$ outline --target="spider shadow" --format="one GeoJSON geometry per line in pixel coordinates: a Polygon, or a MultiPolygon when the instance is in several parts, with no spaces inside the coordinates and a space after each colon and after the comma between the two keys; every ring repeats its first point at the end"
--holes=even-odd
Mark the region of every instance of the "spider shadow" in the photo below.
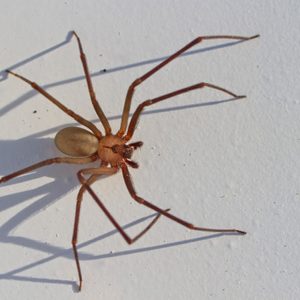
{"type": "MultiPolygon", "coordinates": [[[[4,81],[8,78],[8,74],[6,72],[7,69],[14,70],[19,67],[29,63],[47,54],[56,50],[70,42],[72,38],[72,31],[69,31],[65,39],[65,40],[53,46],[39,52],[4,69],[0,70],[0,81],[4,81]]],[[[120,66],[103,69],[95,72],[90,73],[91,77],[95,77],[107,75],[111,73],[118,72],[129,69],[161,62],[170,56],[169,55],[161,57],[132,63],[120,66]]],[[[213,46],[205,47],[199,49],[187,51],[178,57],[180,58],[193,55],[206,52],[217,50],[239,44],[247,41],[239,40],[241,41],[233,41],[227,42],[213,46]]],[[[30,90],[11,103],[5,106],[0,109],[0,116],[1,116],[20,105],[24,102],[35,96],[38,92],[34,90],[30,90]]],[[[85,80],[85,76],[78,76],[63,80],[54,82],[47,84],[42,85],[42,88],[48,91],[50,89],[54,87],[64,85],[83,80],[85,80]]]]}
{"type": "Polygon", "coordinates": [[[69,31],[66,36],[65,40],[52,46],[37,53],[12,65],[2,70],[0,70],[0,81],[3,81],[7,79],[8,75],[6,71],[7,69],[12,70],[13,70],[19,67],[27,64],[41,57],[54,51],[70,42],[70,41],[72,37],[72,31],[69,31]]]}
{"type": "MultiPolygon", "coordinates": [[[[65,249],[53,246],[46,246],[39,242],[33,241],[29,239],[20,237],[10,237],[4,242],[8,243],[12,243],[32,248],[33,243],[35,243],[34,250],[45,251],[52,253],[51,255],[47,257],[23,266],[2,274],[0,274],[0,280],[11,280],[53,284],[71,285],[74,292],[78,291],[76,282],[69,280],[64,280],[44,278],[30,277],[19,275],[16,274],[20,273],[62,257],[74,260],[73,253],[71,248],[65,249]]],[[[138,253],[154,251],[170,248],[212,239],[228,235],[237,235],[232,233],[216,233],[205,236],[184,240],[156,245],[148,247],[143,247],[122,251],[106,253],[98,255],[93,255],[80,252],[80,260],[97,260],[115,258],[115,257],[132,255],[138,253]]],[[[119,232],[116,229],[92,239],[78,244],[78,250],[103,240],[119,232]]],[[[130,228],[155,217],[156,213],[136,220],[121,227],[124,229],[130,228]]]]}

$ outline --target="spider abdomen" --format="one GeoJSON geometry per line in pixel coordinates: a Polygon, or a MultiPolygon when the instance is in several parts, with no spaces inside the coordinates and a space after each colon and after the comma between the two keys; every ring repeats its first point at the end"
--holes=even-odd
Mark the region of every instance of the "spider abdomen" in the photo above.
{"type": "Polygon", "coordinates": [[[89,156],[97,152],[99,141],[92,133],[84,129],[77,127],[68,127],[61,130],[56,134],[55,139],[55,144],[60,151],[70,156],[75,157],[82,157],[89,156]]]}

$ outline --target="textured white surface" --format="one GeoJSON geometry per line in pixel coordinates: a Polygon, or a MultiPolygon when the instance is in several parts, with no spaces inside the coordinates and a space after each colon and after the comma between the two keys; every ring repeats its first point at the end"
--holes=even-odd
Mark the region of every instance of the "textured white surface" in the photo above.
{"type": "MultiPolygon", "coordinates": [[[[223,94],[208,90],[190,93],[148,109],[141,120],[134,140],[143,140],[145,144],[136,157],[142,167],[132,173],[139,194],[164,208],[170,207],[175,214],[198,225],[210,227],[236,227],[248,231],[246,236],[223,236],[190,231],[164,218],[142,239],[129,247],[86,194],[79,239],[80,254],[84,280],[83,292],[76,293],[77,274],[70,245],[76,196],[78,185],[75,174],[79,167],[59,166],[44,168],[0,187],[0,274],[0,299],[270,299],[300,299],[299,217],[300,213],[299,160],[300,141],[299,128],[299,25],[300,6],[298,1],[42,1],[0,1],[1,17],[0,71],[10,68],[38,82],[66,105],[95,122],[96,118],[89,100],[75,40],[66,41],[67,33],[74,28],[82,39],[98,97],[114,128],[118,129],[126,89],[132,81],[198,35],[219,34],[261,35],[260,39],[225,47],[229,41],[206,42],[192,49],[191,55],[183,56],[138,88],[133,107],[143,100],[201,81],[211,82],[248,96],[247,100],[223,103],[215,103],[226,98],[223,94]],[[110,72],[100,73],[105,68],[110,72]]],[[[57,130],[74,122],[22,82],[9,76],[0,82],[0,175],[4,175],[43,159],[58,155],[52,140],[57,130]]],[[[95,189],[121,224],[130,224],[129,233],[138,232],[150,219],[132,223],[153,213],[131,201],[120,174],[95,183],[95,189]]]]}

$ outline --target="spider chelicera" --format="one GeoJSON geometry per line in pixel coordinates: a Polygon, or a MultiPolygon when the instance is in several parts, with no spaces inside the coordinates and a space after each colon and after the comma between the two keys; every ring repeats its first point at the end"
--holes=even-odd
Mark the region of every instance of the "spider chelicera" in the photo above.
{"type": "Polygon", "coordinates": [[[117,133],[113,134],[109,123],[96,98],[88,68],[87,62],[79,36],[74,31],[73,34],[77,40],[81,59],[92,104],[105,130],[105,135],[93,124],[65,106],[36,83],[7,69],[8,73],[26,82],[64,112],[90,130],[74,127],[68,127],[59,131],[55,138],[55,143],[58,149],[70,157],[58,157],[45,160],[0,178],[0,183],[6,182],[16,177],[48,165],[60,163],[75,164],[85,164],[99,160],[99,167],[82,169],[76,173],[81,184],[77,197],[75,217],[72,241],[73,250],[77,268],[79,281],[79,291],[82,286],[82,276],[77,249],[77,241],[81,206],[84,192],[87,191],[129,245],[135,242],[153,226],[162,215],[192,230],[212,232],[246,234],[246,232],[235,229],[215,229],[196,226],[171,214],[169,209],[162,209],[137,195],[127,166],[138,169],[138,164],[131,159],[133,152],[144,144],[140,141],[129,143],[135,131],[136,125],[144,108],[165,100],[190,91],[206,87],[220,91],[232,96],[235,101],[246,96],[239,96],[221,87],[208,83],[203,82],[180,89],[141,103],[134,112],[128,126],[129,114],[132,100],[136,87],[187,50],[205,40],[219,39],[250,40],[258,37],[259,35],[249,37],[225,35],[207,36],[200,36],[192,41],[139,78],[132,82],[128,89],[123,110],[120,128],[117,133]],[[90,186],[102,175],[111,175],[116,173],[121,169],[126,186],[132,198],[137,202],[157,212],[156,216],[145,229],[133,238],[128,235],[107,209],[90,186]]]}

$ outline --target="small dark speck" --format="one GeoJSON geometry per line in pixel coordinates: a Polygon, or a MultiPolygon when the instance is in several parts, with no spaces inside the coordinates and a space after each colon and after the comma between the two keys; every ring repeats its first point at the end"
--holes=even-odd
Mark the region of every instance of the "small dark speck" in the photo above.
{"type": "Polygon", "coordinates": [[[103,69],[104,70],[100,71],[104,73],[107,72],[107,69],[103,69]]]}
{"type": "Polygon", "coordinates": [[[37,110],[35,110],[34,109],[33,114],[37,113],[37,110]]]}

